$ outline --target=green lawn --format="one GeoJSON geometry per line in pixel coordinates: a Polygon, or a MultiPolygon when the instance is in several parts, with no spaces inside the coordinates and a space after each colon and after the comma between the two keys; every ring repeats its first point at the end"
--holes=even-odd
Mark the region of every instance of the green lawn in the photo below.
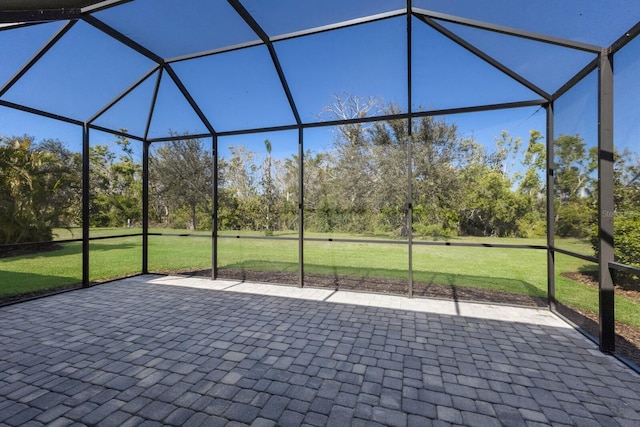
{"type": "MultiPolygon", "coordinates": [[[[546,296],[546,250],[484,247],[432,246],[415,244],[413,248],[413,281],[482,288],[541,297],[546,296]]],[[[408,276],[408,250],[406,244],[381,244],[364,242],[304,241],[305,272],[345,276],[380,277],[406,280],[408,276]]],[[[0,259],[0,296],[10,295],[80,283],[82,274],[81,242],[63,243],[61,250],[11,258],[0,259]]],[[[218,244],[218,266],[231,268],[294,272],[298,271],[298,241],[278,240],[221,238],[218,244]]],[[[199,237],[167,236],[149,236],[149,270],[157,272],[180,271],[211,268],[211,247],[210,232],[190,232],[199,237]]],[[[142,236],[132,236],[95,240],[90,243],[90,279],[95,282],[140,273],[142,236]]],[[[556,254],[556,293],[558,300],[568,305],[596,312],[598,299],[597,290],[563,276],[562,272],[573,272],[597,268],[594,264],[569,256],[556,254]]],[[[616,296],[616,315],[618,320],[640,327],[639,305],[625,298],[616,296]]],[[[545,239],[483,238],[455,238],[450,241],[496,244],[545,245],[545,239]]],[[[91,237],[98,237],[141,233],[141,229],[91,229],[91,237]]],[[[587,242],[573,239],[562,241],[563,247],[587,254],[591,247],[587,242]]],[[[80,229],[64,230],[56,230],[57,239],[80,238],[80,229]]],[[[238,232],[223,232],[227,236],[260,236],[260,233],[238,232]]],[[[332,239],[356,239],[357,235],[331,234],[332,239]]],[[[171,233],[184,233],[182,230],[154,229],[150,232],[171,233]]],[[[326,238],[324,234],[308,233],[306,237],[326,238]]],[[[298,237],[296,232],[280,234],[284,237],[298,237]]]]}

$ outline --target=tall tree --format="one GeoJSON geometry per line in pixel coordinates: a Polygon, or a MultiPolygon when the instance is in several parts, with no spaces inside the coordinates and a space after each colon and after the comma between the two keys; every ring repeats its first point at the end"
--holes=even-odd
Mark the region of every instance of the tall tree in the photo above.
{"type": "Polygon", "coordinates": [[[591,150],[587,150],[585,141],[578,135],[560,135],[554,142],[554,168],[555,182],[554,189],[556,218],[556,233],[563,237],[585,237],[589,235],[594,216],[595,201],[592,196],[592,187],[595,183],[593,174],[597,166],[595,160],[597,153],[594,146],[591,150]]]}
{"type": "Polygon", "coordinates": [[[413,140],[413,179],[414,227],[420,235],[455,235],[459,233],[460,212],[464,195],[464,188],[461,179],[460,171],[470,163],[478,153],[478,149],[471,140],[460,138],[456,125],[433,117],[425,117],[414,121],[413,140]]]}
{"type": "MultiPolygon", "coordinates": [[[[202,140],[191,138],[185,133],[181,138],[166,143],[154,150],[150,158],[150,180],[152,184],[149,195],[154,199],[154,206],[162,206],[168,217],[169,226],[178,226],[174,222],[178,213],[182,208],[187,210],[188,222],[182,226],[191,229],[209,228],[210,224],[200,225],[199,215],[200,211],[203,217],[210,211],[212,194],[212,153],[204,144],[202,140]]],[[[180,136],[175,134],[171,136],[180,136]]]]}
{"type": "Polygon", "coordinates": [[[141,222],[142,218],[142,166],[140,161],[136,161],[134,157],[134,150],[129,140],[122,136],[116,136],[115,142],[122,154],[117,156],[107,144],[92,145],[89,149],[90,175],[90,222],[92,226],[101,227],[121,227],[141,222]]]}
{"type": "Polygon", "coordinates": [[[546,168],[546,146],[542,141],[544,137],[537,129],[530,132],[530,139],[522,163],[525,169],[524,174],[519,186],[519,192],[535,197],[544,193],[545,184],[544,180],[546,168]]]}
{"type": "Polygon", "coordinates": [[[21,137],[0,138],[0,242],[7,244],[29,242],[40,242],[52,240],[52,227],[71,225],[73,218],[73,204],[77,197],[80,179],[76,168],[80,157],[63,149],[61,142],[49,140],[39,145],[34,144],[34,138],[26,135],[21,137]]]}
{"type": "Polygon", "coordinates": [[[221,179],[219,185],[220,191],[227,196],[221,200],[220,208],[223,214],[222,218],[226,217],[228,226],[232,229],[246,229],[255,230],[264,229],[264,224],[260,192],[260,168],[256,163],[256,153],[243,146],[229,146],[230,154],[229,159],[221,159],[224,163],[224,168],[219,168],[221,179]]]}
{"type": "Polygon", "coordinates": [[[275,210],[277,198],[276,189],[272,174],[272,159],[271,154],[272,150],[272,146],[270,141],[267,138],[264,142],[266,153],[263,166],[261,181],[264,212],[265,220],[265,235],[272,235],[275,227],[275,222],[276,214],[275,210]]]}

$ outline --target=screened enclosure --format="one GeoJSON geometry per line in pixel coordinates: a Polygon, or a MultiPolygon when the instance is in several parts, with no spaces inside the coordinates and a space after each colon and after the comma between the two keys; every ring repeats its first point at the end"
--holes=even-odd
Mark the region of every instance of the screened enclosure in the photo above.
{"type": "Polygon", "coordinates": [[[261,282],[550,307],[596,337],[602,350],[637,360],[640,341],[640,215],[638,127],[640,5],[633,1],[495,1],[383,0],[321,1],[193,0],[69,1],[0,1],[0,195],[0,251],[0,297],[6,298],[148,273],[182,273],[261,282]]]}

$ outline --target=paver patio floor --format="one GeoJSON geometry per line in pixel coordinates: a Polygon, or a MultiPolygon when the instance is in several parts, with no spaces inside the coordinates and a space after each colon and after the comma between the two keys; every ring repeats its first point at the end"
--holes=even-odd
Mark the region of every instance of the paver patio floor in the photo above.
{"type": "Polygon", "coordinates": [[[640,426],[640,377],[612,357],[601,354],[596,346],[547,310],[438,301],[192,278],[146,275],[0,308],[0,425],[102,425],[107,426],[160,425],[349,426],[511,425],[640,426]]]}

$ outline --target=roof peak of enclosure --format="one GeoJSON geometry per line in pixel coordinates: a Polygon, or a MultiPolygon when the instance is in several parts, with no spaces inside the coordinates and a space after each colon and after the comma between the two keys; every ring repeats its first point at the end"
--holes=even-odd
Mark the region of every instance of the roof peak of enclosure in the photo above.
{"type": "Polygon", "coordinates": [[[179,128],[192,133],[239,132],[323,123],[322,111],[336,95],[375,96],[398,107],[400,114],[499,108],[503,105],[547,102],[595,67],[594,58],[605,48],[636,35],[627,32],[640,22],[640,3],[629,0],[606,2],[591,0],[542,1],[498,0],[485,8],[472,1],[410,0],[278,0],[270,3],[257,0],[110,0],[3,1],[0,18],[0,54],[11,59],[0,75],[0,104],[63,117],[119,131],[126,128],[134,137],[158,139],[179,128]],[[468,92],[445,95],[440,87],[468,92]],[[499,96],[498,85],[513,96],[499,96]],[[485,76],[494,83],[480,82],[477,76],[485,76]],[[175,115],[168,111],[173,104],[179,107],[175,115]],[[448,82],[431,82],[429,78],[444,79],[448,82]],[[472,88],[485,87],[483,94],[472,88]],[[164,82],[153,76],[164,75],[164,82]]]}

